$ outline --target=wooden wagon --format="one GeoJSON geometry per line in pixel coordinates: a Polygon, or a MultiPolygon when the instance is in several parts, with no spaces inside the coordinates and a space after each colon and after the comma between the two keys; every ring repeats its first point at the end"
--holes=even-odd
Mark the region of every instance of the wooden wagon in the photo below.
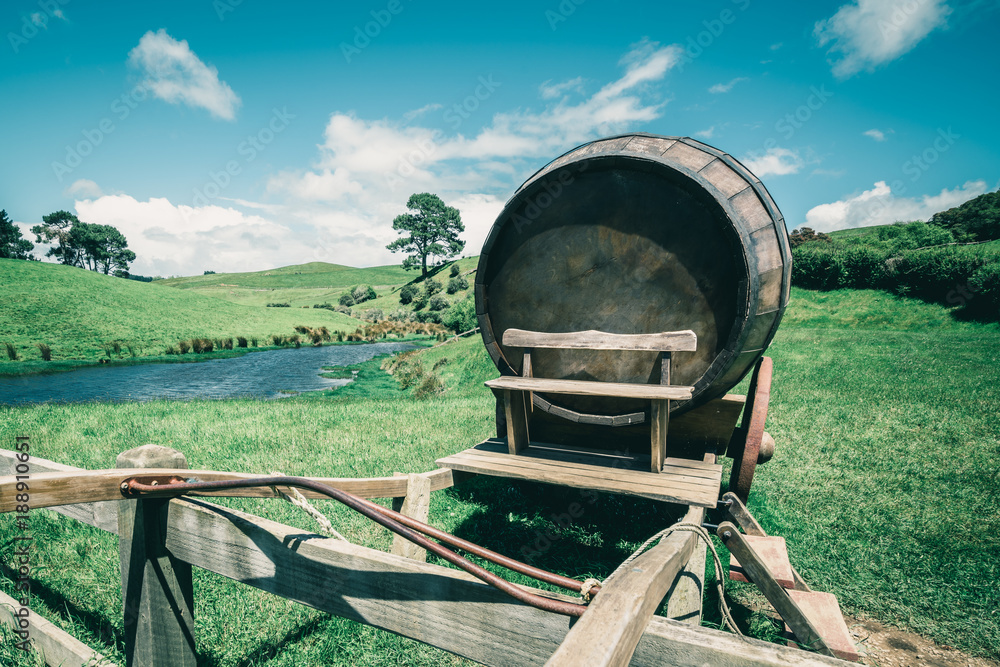
{"type": "MultiPolygon", "coordinates": [[[[476,304],[484,343],[500,374],[486,384],[497,398],[497,437],[439,460],[440,469],[419,475],[370,479],[258,478],[226,472],[188,470],[179,452],[148,446],[121,454],[117,470],[79,471],[36,459],[30,481],[32,509],[47,507],[120,535],[128,662],[137,665],[195,665],[191,567],[197,566],[324,610],[398,633],[486,664],[602,665],[606,664],[759,665],[841,664],[835,656],[858,658],[833,596],[812,592],[790,564],[781,538],[767,536],[745,507],[756,465],[772,456],[775,442],[764,431],[772,374],[772,361],[764,356],[789,298],[790,258],[783,218],[759,180],[727,154],[690,139],[633,133],[586,144],[553,161],[530,178],[508,202],[485,243],[476,276],[476,304]],[[684,507],[682,521],[603,582],[567,580],[452,537],[427,525],[428,495],[473,473],[647,498],[684,507]],[[295,529],[179,495],[276,496],[294,486],[310,497],[334,497],[398,533],[392,555],[331,540],[304,539],[295,529]],[[718,536],[733,555],[729,576],[754,582],[786,621],[798,644],[816,652],[763,643],[700,626],[706,558],[705,530],[718,536]],[[509,584],[471,565],[442,545],[471,552],[583,595],[584,600],[509,584]],[[422,562],[426,548],[456,564],[465,572],[422,562]],[[734,458],[727,493],[723,486],[721,456],[734,458]],[[396,497],[391,511],[362,499],[396,497]],[[747,396],[727,393],[750,374],[747,396]],[[670,619],[653,616],[665,597],[670,619]]],[[[0,512],[15,511],[19,453],[0,456],[10,476],[0,479],[0,512]]],[[[58,661],[73,641],[38,625],[34,640],[58,661]]],[[[90,657],[77,646],[78,664],[90,657]]]]}

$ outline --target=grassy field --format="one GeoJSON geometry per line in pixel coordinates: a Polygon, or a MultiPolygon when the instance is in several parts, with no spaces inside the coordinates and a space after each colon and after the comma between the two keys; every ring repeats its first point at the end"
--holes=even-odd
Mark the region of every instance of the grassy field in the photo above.
{"type": "Polygon", "coordinates": [[[37,344],[44,343],[51,347],[53,363],[58,367],[73,365],[69,360],[95,360],[104,355],[102,344],[117,340],[123,348],[131,344],[138,357],[162,355],[165,347],[193,337],[213,338],[242,336],[259,338],[261,343],[272,334],[291,335],[297,325],[352,331],[361,323],[354,319],[328,310],[254,307],[221,301],[195,292],[167,288],[158,282],[145,283],[101,275],[84,269],[47,263],[0,259],[0,279],[4,297],[0,302],[0,343],[12,343],[21,361],[11,361],[0,348],[0,375],[29,371],[35,372],[53,368],[41,360],[37,344]]]}
{"type": "MultiPolygon", "coordinates": [[[[941,307],[872,291],[807,292],[798,288],[769,354],[776,362],[768,429],[778,442],[775,458],[757,471],[750,506],[769,533],[785,535],[793,563],[815,589],[836,593],[846,613],[915,631],[975,655],[1000,660],[1000,547],[993,536],[1000,530],[1000,494],[1000,326],[957,322],[941,307]]],[[[0,408],[0,446],[10,449],[15,435],[30,434],[35,455],[88,468],[112,467],[117,452],[150,441],[184,450],[192,467],[334,476],[370,476],[432,469],[436,458],[466,447],[493,433],[494,403],[482,381],[496,374],[479,340],[475,337],[419,352],[424,369],[440,377],[445,392],[419,401],[378,370],[378,360],[360,366],[360,382],[336,392],[271,401],[233,400],[0,408]]],[[[195,572],[196,620],[201,658],[205,665],[392,664],[432,665],[462,663],[457,658],[391,635],[300,607],[203,572],[195,572]]],[[[100,651],[121,658],[121,611],[116,538],[45,512],[33,513],[36,608],[100,651]]],[[[481,478],[433,496],[430,515],[434,525],[515,556],[553,525],[549,518],[580,498],[571,490],[481,478]]],[[[641,542],[673,519],[671,509],[651,502],[602,495],[534,563],[576,577],[605,576],[641,542]]],[[[727,585],[739,621],[757,637],[775,638],[778,626],[757,608],[762,598],[750,585],[727,585]]],[[[330,503],[318,503],[352,542],[386,549],[389,535],[330,503]]],[[[232,499],[222,503],[311,531],[314,525],[301,511],[277,501],[232,499]]],[[[26,666],[29,657],[0,653],[0,660],[26,666]]],[[[10,563],[13,546],[0,542],[3,562],[10,563]]],[[[11,517],[2,516],[0,535],[11,534],[11,517]]],[[[718,622],[709,599],[707,623],[718,622]]],[[[0,587],[10,592],[12,582],[0,577],[0,587]]]]}
{"type": "MultiPolygon", "coordinates": [[[[289,303],[292,308],[310,307],[317,304],[338,304],[340,296],[354,286],[371,285],[379,296],[375,299],[365,302],[352,309],[355,314],[372,309],[381,309],[386,315],[400,308],[411,309],[400,304],[398,293],[400,286],[420,278],[419,271],[407,271],[396,265],[359,269],[317,262],[261,272],[228,274],[214,274],[157,281],[158,285],[170,286],[244,305],[265,306],[269,303],[289,303]]],[[[472,294],[472,276],[467,276],[471,287],[451,295],[440,292],[453,304],[472,294]]],[[[432,277],[444,286],[448,283],[450,266],[438,268],[431,272],[432,277]]],[[[477,268],[478,257],[456,260],[463,274],[477,268]]]]}

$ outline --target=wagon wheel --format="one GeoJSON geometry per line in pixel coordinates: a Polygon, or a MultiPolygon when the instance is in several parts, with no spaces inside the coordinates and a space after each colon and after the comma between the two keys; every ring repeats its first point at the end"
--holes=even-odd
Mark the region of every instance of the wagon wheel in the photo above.
{"type": "Polygon", "coordinates": [[[768,408],[773,369],[773,363],[770,357],[761,357],[756,364],[751,381],[740,427],[734,433],[729,449],[728,455],[734,460],[728,489],[737,494],[743,502],[747,501],[756,466],[760,462],[768,461],[773,453],[774,442],[763,430],[768,408]]]}

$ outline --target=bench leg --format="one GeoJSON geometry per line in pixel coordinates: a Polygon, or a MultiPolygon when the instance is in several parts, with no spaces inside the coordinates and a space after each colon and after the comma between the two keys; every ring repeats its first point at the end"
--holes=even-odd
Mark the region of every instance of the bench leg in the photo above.
{"type": "Polygon", "coordinates": [[[668,426],[669,400],[653,400],[651,414],[651,471],[659,474],[662,470],[666,452],[666,441],[668,426]]]}
{"type": "Polygon", "coordinates": [[[527,448],[529,439],[528,426],[528,414],[525,404],[526,397],[531,395],[526,392],[509,390],[504,390],[505,413],[507,424],[507,440],[509,454],[515,455],[527,448]]]}

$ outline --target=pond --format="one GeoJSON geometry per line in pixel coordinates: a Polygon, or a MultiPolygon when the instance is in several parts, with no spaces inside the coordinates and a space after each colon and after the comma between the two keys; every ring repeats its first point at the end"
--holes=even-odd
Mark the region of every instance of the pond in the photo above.
{"type": "Polygon", "coordinates": [[[242,356],[194,363],[174,363],[119,366],[89,367],[55,374],[0,378],[0,404],[21,405],[49,402],[126,401],[145,401],[159,399],[220,399],[242,397],[269,399],[287,397],[289,393],[327,389],[349,383],[351,379],[334,379],[319,377],[323,366],[351,366],[379,355],[415,349],[411,343],[396,342],[282,349],[249,353],[242,356]]]}

